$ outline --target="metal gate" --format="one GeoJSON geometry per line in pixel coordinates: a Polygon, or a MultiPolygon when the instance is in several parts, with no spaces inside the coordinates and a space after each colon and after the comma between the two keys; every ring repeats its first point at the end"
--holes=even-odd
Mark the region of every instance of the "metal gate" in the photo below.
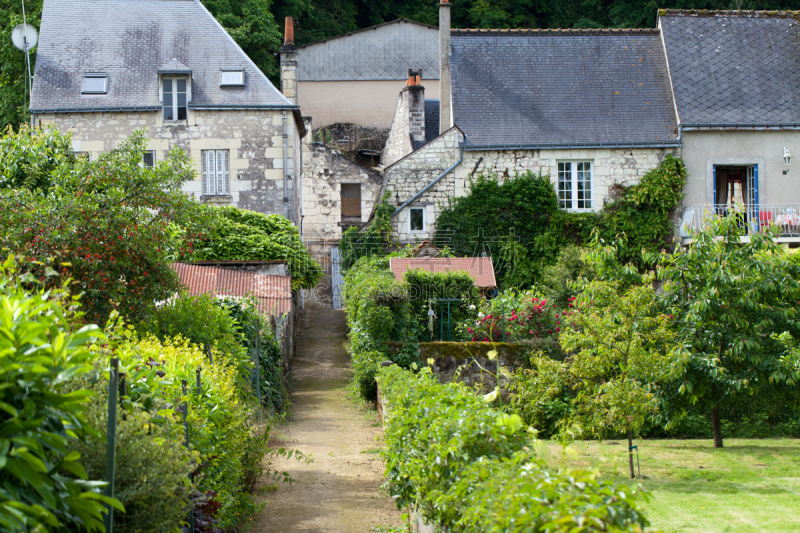
{"type": "Polygon", "coordinates": [[[342,280],[339,248],[335,246],[331,248],[331,286],[333,306],[334,309],[342,309],[342,300],[341,296],[342,284],[342,280]]]}

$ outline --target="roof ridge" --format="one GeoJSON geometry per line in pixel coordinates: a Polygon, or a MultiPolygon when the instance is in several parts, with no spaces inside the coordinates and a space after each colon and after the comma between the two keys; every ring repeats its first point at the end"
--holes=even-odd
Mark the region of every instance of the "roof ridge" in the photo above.
{"type": "Polygon", "coordinates": [[[679,9],[661,9],[658,13],[659,16],[703,16],[714,17],[718,16],[723,17],[760,18],[796,18],[800,17],[800,11],[784,10],[717,10],[679,9]]]}
{"type": "Polygon", "coordinates": [[[372,26],[356,30],[317,41],[300,46],[297,46],[298,49],[305,48],[314,45],[325,43],[337,39],[365,32],[371,30],[375,30],[379,28],[393,24],[402,23],[409,23],[414,24],[439,31],[437,26],[433,26],[412,20],[401,17],[397,18],[397,19],[372,26]]]}
{"type": "Polygon", "coordinates": [[[452,29],[450,33],[455,35],[462,34],[468,35],[479,34],[514,35],[537,34],[592,35],[615,35],[634,34],[638,35],[643,34],[659,34],[658,28],[602,28],[582,29],[578,28],[572,29],[546,28],[499,29],[489,29],[467,28],[465,29],[452,29]]]}

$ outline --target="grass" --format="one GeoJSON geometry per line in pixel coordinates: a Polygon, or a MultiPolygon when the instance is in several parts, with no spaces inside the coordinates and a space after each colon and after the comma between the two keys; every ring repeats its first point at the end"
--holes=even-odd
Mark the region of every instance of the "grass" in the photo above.
{"type": "MultiPolygon", "coordinates": [[[[711,440],[658,440],[637,442],[642,479],[638,480],[652,496],[650,502],[643,506],[652,526],[648,531],[663,531],[667,533],[741,533],[772,532],[779,533],[800,532],[800,515],[797,511],[800,500],[800,440],[782,439],[727,439],[723,449],[715,449],[711,440]]],[[[619,481],[630,480],[626,441],[581,441],[573,443],[565,453],[558,443],[546,441],[539,444],[540,455],[553,466],[597,468],[603,476],[612,477],[619,481]]]]}

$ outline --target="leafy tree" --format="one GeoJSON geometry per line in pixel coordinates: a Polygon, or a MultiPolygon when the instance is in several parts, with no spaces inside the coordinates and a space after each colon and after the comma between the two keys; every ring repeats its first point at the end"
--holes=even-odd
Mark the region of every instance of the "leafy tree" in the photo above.
{"type": "Polygon", "coordinates": [[[114,308],[127,317],[139,317],[152,301],[167,299],[178,287],[178,279],[169,266],[174,253],[169,228],[172,223],[186,224],[195,213],[195,203],[181,191],[181,184],[192,176],[188,157],[177,149],[151,170],[140,165],[145,143],[143,133],[137,132],[113,151],[102,155],[95,161],[74,157],[69,149],[71,136],[50,128],[33,130],[25,126],[17,134],[9,130],[0,143],[0,246],[18,253],[33,276],[41,281],[54,280],[53,273],[63,274],[74,279],[73,291],[81,294],[88,322],[104,323],[114,308]]]}
{"type": "MultiPolygon", "coordinates": [[[[22,8],[22,2],[12,2],[0,3],[0,128],[4,129],[8,124],[16,128],[29,122],[28,105],[28,83],[26,76],[25,54],[14,46],[11,39],[11,33],[14,27],[23,23],[22,8]]],[[[43,0],[25,0],[25,12],[27,22],[38,29],[42,10],[43,0]]],[[[30,52],[31,69],[35,68],[36,48],[30,52]]]]}
{"type": "Polygon", "coordinates": [[[796,302],[800,301],[800,265],[789,260],[780,245],[776,243],[772,228],[761,232],[749,231],[749,241],[742,242],[748,222],[742,214],[734,213],[727,217],[708,218],[704,229],[693,235],[693,245],[687,249],[680,249],[663,258],[664,297],[670,313],[674,314],[678,338],[688,349],[690,356],[680,382],[679,393],[687,395],[691,401],[710,409],[715,447],[723,447],[720,408],[728,397],[737,394],[752,394],[756,383],[789,381],[792,377],[781,360],[786,348],[775,335],[787,332],[796,339],[800,331],[796,302]]]}
{"type": "Polygon", "coordinates": [[[101,493],[102,482],[89,480],[79,455],[73,448],[75,438],[97,433],[84,418],[83,411],[91,396],[88,390],[65,390],[91,368],[88,344],[99,335],[96,326],[87,326],[75,331],[71,327],[76,317],[73,313],[76,302],[69,298],[63,286],[51,292],[43,290],[29,275],[19,276],[14,259],[10,258],[0,268],[0,412],[0,425],[3,429],[0,446],[0,528],[9,533],[58,530],[81,531],[105,531],[103,524],[104,502],[124,512],[120,502],[101,493]],[[23,284],[34,289],[26,291],[23,284]]]}
{"type": "Polygon", "coordinates": [[[390,204],[391,191],[386,191],[380,202],[376,207],[371,223],[365,230],[361,231],[355,226],[349,228],[343,233],[339,247],[341,258],[342,270],[349,270],[360,258],[374,256],[385,256],[396,241],[393,235],[391,218],[396,208],[390,204]]]}

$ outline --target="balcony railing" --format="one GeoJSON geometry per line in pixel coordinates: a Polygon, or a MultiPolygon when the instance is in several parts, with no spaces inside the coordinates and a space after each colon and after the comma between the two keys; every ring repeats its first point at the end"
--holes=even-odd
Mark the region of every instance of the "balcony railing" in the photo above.
{"type": "Polygon", "coordinates": [[[684,239],[691,239],[691,234],[701,230],[712,218],[728,216],[734,213],[740,213],[744,224],[744,228],[747,235],[760,232],[770,225],[775,225],[779,230],[779,238],[800,238],[800,204],[750,205],[739,205],[733,206],[727,204],[723,205],[698,205],[685,208],[679,230],[680,236],[684,239]]]}

